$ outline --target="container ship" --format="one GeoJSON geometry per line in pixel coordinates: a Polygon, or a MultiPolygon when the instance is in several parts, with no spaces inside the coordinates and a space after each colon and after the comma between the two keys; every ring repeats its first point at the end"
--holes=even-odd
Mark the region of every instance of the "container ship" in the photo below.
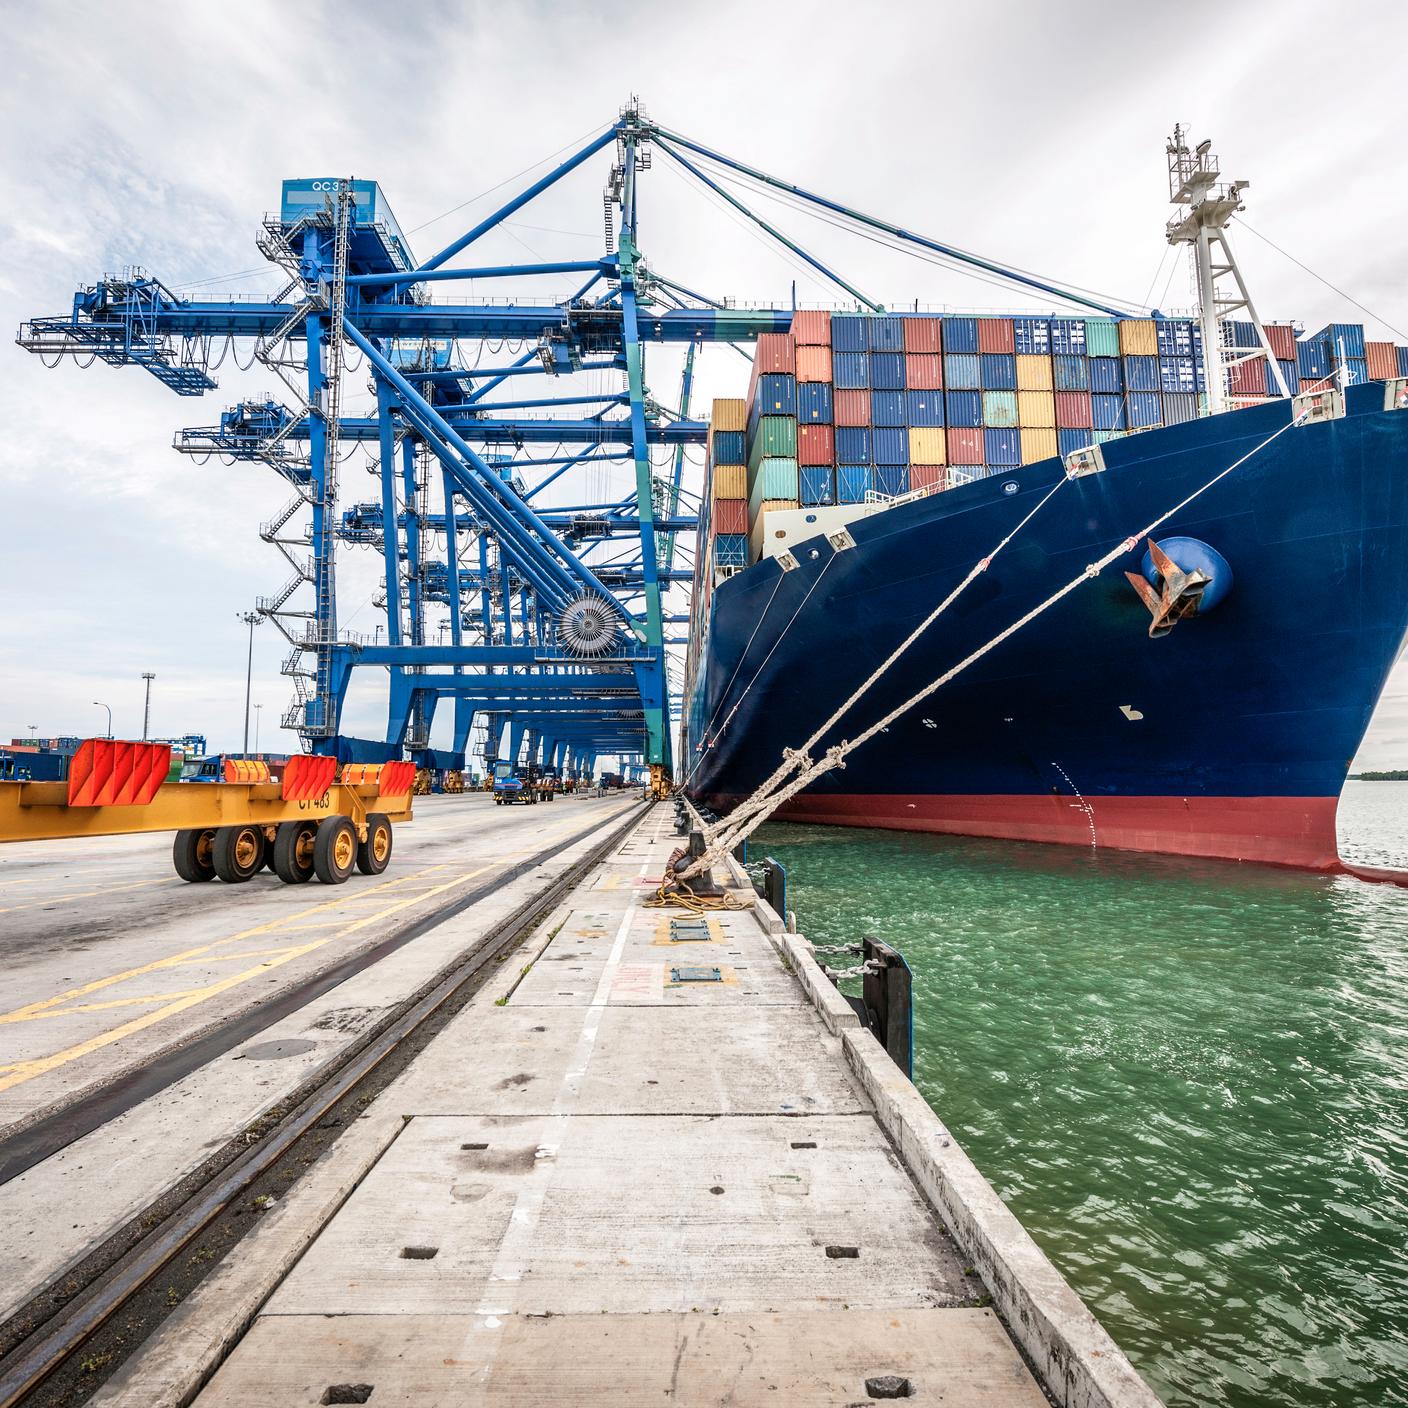
{"type": "Polygon", "coordinates": [[[878,670],[878,678],[809,748],[811,758],[856,735],[977,652],[979,658],[788,801],[785,818],[1337,869],[1336,806],[1347,772],[1408,631],[1408,348],[1366,340],[1362,325],[1334,324],[1313,334],[1259,320],[1222,235],[1243,184],[1221,185],[1206,145],[1191,153],[1177,133],[1170,149],[1171,192],[1179,209],[1168,236],[1194,248],[1203,297],[1199,316],[1186,318],[974,317],[796,312],[790,332],[760,337],[748,397],[713,402],[683,722],[686,791],[722,813],[754,794],[878,670]],[[1122,543],[1121,557],[1014,630],[1034,608],[1122,543]],[[888,656],[955,591],[954,600],[887,669],[888,656]]]}

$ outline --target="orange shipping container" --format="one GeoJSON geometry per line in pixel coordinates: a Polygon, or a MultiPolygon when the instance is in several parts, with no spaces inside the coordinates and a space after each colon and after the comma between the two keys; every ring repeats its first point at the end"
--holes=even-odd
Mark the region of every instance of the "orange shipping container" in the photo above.
{"type": "Polygon", "coordinates": [[[1372,380],[1386,380],[1398,378],[1396,346],[1390,342],[1371,342],[1365,343],[1368,377],[1372,380]]]}
{"type": "Polygon", "coordinates": [[[942,350],[941,335],[942,321],[939,317],[905,316],[903,320],[903,345],[905,353],[918,354],[922,353],[937,354],[942,350]]]}
{"type": "Polygon", "coordinates": [[[1016,358],[1017,386],[1019,390],[1048,391],[1053,388],[1053,374],[1051,357],[1046,355],[1018,354],[1016,358]]]}
{"type": "Polygon", "coordinates": [[[715,500],[732,499],[746,500],[748,491],[747,484],[747,470],[745,465],[714,465],[712,473],[713,496],[715,500]]]}
{"type": "Polygon", "coordinates": [[[1017,392],[1018,406],[1018,424],[1023,427],[1046,428],[1055,426],[1055,403],[1053,393],[1049,391],[1025,390],[1017,392]]]}
{"type": "Polygon", "coordinates": [[[829,312],[818,310],[799,310],[794,315],[791,328],[791,334],[797,349],[807,346],[830,347],[831,340],[829,312]]]}
{"type": "Polygon", "coordinates": [[[798,464],[808,466],[831,466],[834,462],[834,446],[833,429],[832,425],[806,423],[798,427],[798,464]]]}
{"type": "Polygon", "coordinates": [[[778,373],[795,373],[795,344],[789,334],[769,333],[758,335],[754,359],[754,375],[778,373]]]}
{"type": "Polygon", "coordinates": [[[942,357],[937,354],[907,354],[905,358],[905,384],[908,389],[929,390],[942,390],[942,357]]]}
{"type": "Polygon", "coordinates": [[[1020,447],[1022,464],[1029,464],[1058,455],[1058,442],[1055,428],[1035,428],[1023,427],[1020,432],[1020,447]]]}
{"type": "Polygon", "coordinates": [[[1297,359],[1295,328],[1290,324],[1270,324],[1265,326],[1267,338],[1278,360],[1293,361],[1297,359]]]}
{"type": "Polygon", "coordinates": [[[712,516],[712,530],[715,535],[722,534],[735,535],[748,533],[748,506],[745,500],[738,499],[719,499],[714,504],[712,516]]]}
{"type": "Polygon", "coordinates": [[[832,378],[831,350],[829,346],[813,345],[798,345],[795,356],[797,381],[802,382],[830,382],[832,378]]]}
{"type": "Polygon", "coordinates": [[[1158,355],[1156,326],[1152,319],[1125,319],[1118,322],[1120,353],[1124,356],[1139,355],[1158,355]]]}
{"type": "Polygon", "coordinates": [[[847,427],[861,427],[870,425],[871,399],[869,390],[836,390],[833,399],[833,415],[835,425],[847,427]]]}
{"type": "Polygon", "coordinates": [[[965,428],[951,427],[948,439],[948,457],[951,464],[979,465],[984,463],[984,431],[979,428],[965,428]]]}
{"type": "Polygon", "coordinates": [[[909,447],[911,464],[941,465],[947,462],[947,454],[945,440],[945,431],[943,427],[920,427],[916,426],[909,429],[909,447]]]}
{"type": "Polygon", "coordinates": [[[910,470],[910,481],[912,490],[928,489],[933,490],[942,490],[946,485],[946,467],[942,465],[911,465],[910,470]]]}
{"type": "Polygon", "coordinates": [[[747,431],[747,402],[740,398],[723,398],[714,400],[712,404],[711,425],[715,431],[747,431]]]}
{"type": "Polygon", "coordinates": [[[984,353],[1014,353],[1014,329],[1013,320],[1009,318],[979,317],[977,321],[979,352],[984,353]]]}

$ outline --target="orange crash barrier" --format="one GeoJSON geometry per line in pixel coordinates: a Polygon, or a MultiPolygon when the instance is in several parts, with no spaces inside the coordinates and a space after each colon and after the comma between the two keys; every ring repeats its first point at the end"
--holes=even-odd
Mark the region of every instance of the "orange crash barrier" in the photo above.
{"type": "Polygon", "coordinates": [[[70,764],[67,788],[67,804],[74,807],[141,806],[150,803],[167,777],[171,766],[171,749],[169,745],[106,739],[89,739],[81,743],[70,764]]]}

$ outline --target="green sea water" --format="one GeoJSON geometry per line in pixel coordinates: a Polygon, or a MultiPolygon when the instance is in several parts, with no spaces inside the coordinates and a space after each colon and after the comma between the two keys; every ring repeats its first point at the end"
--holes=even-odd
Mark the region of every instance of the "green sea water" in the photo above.
{"type": "MultiPolygon", "coordinates": [[[[1408,889],[1261,867],[950,837],[770,824],[749,844],[752,858],[771,853],[788,868],[790,903],[802,932],[819,945],[875,934],[900,947],[914,972],[915,1081],[987,1177],[1171,1408],[1229,1404],[1241,1408],[1379,1408],[1408,1400],[1408,889]]],[[[1340,810],[1342,854],[1366,864],[1408,868],[1408,783],[1350,783],[1340,810]]]]}

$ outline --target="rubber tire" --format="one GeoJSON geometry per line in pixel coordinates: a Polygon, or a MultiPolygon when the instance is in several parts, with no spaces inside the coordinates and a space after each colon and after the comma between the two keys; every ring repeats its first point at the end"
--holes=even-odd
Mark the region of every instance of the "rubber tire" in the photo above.
{"type": "Polygon", "coordinates": [[[279,879],[286,884],[302,884],[310,880],[314,873],[313,856],[308,852],[300,859],[300,839],[303,834],[314,835],[318,824],[309,820],[279,823],[273,848],[274,870],[279,879]]]}
{"type": "Polygon", "coordinates": [[[173,862],[175,870],[181,879],[190,883],[200,883],[212,880],[216,874],[212,857],[214,832],[210,827],[178,830],[173,845],[173,862]]]}
{"type": "Polygon", "coordinates": [[[314,872],[322,883],[333,885],[344,883],[355,869],[357,844],[356,832],[350,820],[344,816],[327,817],[318,824],[314,847],[314,872]]]}
{"type": "Polygon", "coordinates": [[[213,849],[213,864],[216,875],[225,883],[243,883],[251,879],[264,865],[266,845],[262,828],[258,826],[232,825],[219,828],[215,833],[213,849]],[[239,854],[241,839],[253,844],[252,856],[242,863],[239,854]]]}
{"type": "Polygon", "coordinates": [[[387,867],[391,858],[393,846],[393,832],[391,823],[385,815],[373,813],[367,816],[367,840],[358,843],[356,857],[357,868],[363,875],[380,875],[387,867]],[[383,839],[378,845],[378,837],[383,839]]]}

